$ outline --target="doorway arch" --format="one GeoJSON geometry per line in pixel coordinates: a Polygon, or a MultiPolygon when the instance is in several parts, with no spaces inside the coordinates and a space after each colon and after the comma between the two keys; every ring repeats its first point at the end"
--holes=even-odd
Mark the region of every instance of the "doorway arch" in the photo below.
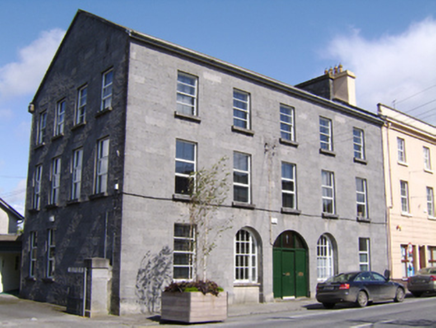
{"type": "Polygon", "coordinates": [[[289,230],[281,233],[274,242],[273,249],[273,292],[275,298],[281,298],[304,297],[308,296],[308,250],[307,245],[301,235],[294,231],[289,230]]]}

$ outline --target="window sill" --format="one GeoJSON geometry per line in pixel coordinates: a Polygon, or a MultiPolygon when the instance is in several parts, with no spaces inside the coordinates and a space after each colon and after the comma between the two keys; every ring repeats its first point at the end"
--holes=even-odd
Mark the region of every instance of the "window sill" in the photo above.
{"type": "Polygon", "coordinates": [[[96,118],[100,117],[106,114],[107,113],[112,111],[112,107],[108,107],[104,109],[98,111],[95,115],[96,118]]]}
{"type": "Polygon", "coordinates": [[[232,207],[241,208],[249,209],[253,210],[257,207],[255,206],[257,205],[248,203],[233,201],[232,203],[232,207]]]}
{"type": "Polygon", "coordinates": [[[232,125],[231,129],[233,133],[234,132],[235,132],[243,134],[250,136],[252,136],[256,133],[253,130],[242,128],[232,125]]]}
{"type": "Polygon", "coordinates": [[[336,153],[333,151],[320,148],[319,151],[320,154],[322,154],[334,157],[336,156],[336,153]]]}
{"type": "Polygon", "coordinates": [[[44,147],[45,146],[45,142],[42,143],[38,144],[37,144],[34,149],[36,150],[44,147]]]}
{"type": "Polygon", "coordinates": [[[35,282],[36,280],[36,278],[35,277],[31,277],[29,276],[25,278],[26,281],[31,282],[35,282]]]}
{"type": "Polygon", "coordinates": [[[298,143],[294,141],[281,138],[279,138],[279,142],[284,145],[291,146],[297,148],[299,144],[298,143]]]}
{"type": "Polygon", "coordinates": [[[408,163],[400,161],[398,161],[398,165],[399,165],[403,166],[408,167],[408,163]]]}
{"type": "Polygon", "coordinates": [[[251,287],[260,287],[260,283],[248,282],[236,282],[235,280],[234,285],[234,287],[238,288],[251,287]]]}
{"type": "Polygon", "coordinates": [[[99,193],[91,195],[88,196],[89,200],[93,200],[107,197],[109,195],[105,192],[100,192],[102,193],[99,193]]]}
{"type": "Polygon", "coordinates": [[[48,277],[44,278],[41,280],[45,283],[54,283],[55,281],[55,279],[53,277],[47,278],[48,277]]]}
{"type": "Polygon", "coordinates": [[[184,113],[179,112],[175,111],[174,113],[174,117],[185,120],[190,121],[197,123],[201,123],[201,118],[195,115],[184,114],[184,113]]]}
{"type": "Polygon", "coordinates": [[[371,219],[366,217],[356,217],[356,220],[359,222],[363,222],[370,223],[371,221],[371,219]]]}
{"type": "Polygon", "coordinates": [[[51,140],[52,141],[54,141],[60,139],[64,137],[64,136],[63,132],[62,134],[58,134],[58,135],[52,137],[51,140]]]}
{"type": "Polygon", "coordinates": [[[433,174],[433,170],[429,169],[424,169],[424,172],[431,174],[433,174]]]}
{"type": "Polygon", "coordinates": [[[56,204],[47,204],[45,207],[45,209],[53,209],[58,208],[58,205],[56,204]]]}
{"type": "Polygon", "coordinates": [[[414,216],[413,215],[409,213],[403,212],[402,211],[401,216],[410,217],[414,216]]]}
{"type": "Polygon", "coordinates": [[[33,208],[29,210],[29,213],[37,213],[41,210],[39,209],[33,208]]]}
{"type": "Polygon", "coordinates": [[[331,219],[339,219],[339,215],[330,213],[327,213],[323,212],[322,214],[322,218],[331,219]]]}
{"type": "Polygon", "coordinates": [[[432,216],[428,216],[428,219],[431,220],[436,220],[436,217],[432,216]]]}
{"type": "Polygon", "coordinates": [[[173,194],[173,195],[172,199],[176,201],[182,201],[187,202],[191,201],[191,196],[186,194],[173,194]]]}
{"type": "Polygon", "coordinates": [[[281,209],[281,213],[288,214],[300,215],[301,214],[301,210],[294,209],[290,208],[282,207],[281,209]]]}
{"type": "Polygon", "coordinates": [[[66,203],[67,206],[79,204],[81,201],[78,199],[74,199],[72,200],[68,200],[66,203]]]}
{"type": "Polygon", "coordinates": [[[354,162],[357,163],[365,165],[367,165],[368,161],[367,160],[355,157],[354,158],[354,162]]]}
{"type": "Polygon", "coordinates": [[[86,125],[86,122],[82,122],[84,123],[80,123],[75,125],[71,128],[71,131],[75,131],[78,130],[86,125]]]}

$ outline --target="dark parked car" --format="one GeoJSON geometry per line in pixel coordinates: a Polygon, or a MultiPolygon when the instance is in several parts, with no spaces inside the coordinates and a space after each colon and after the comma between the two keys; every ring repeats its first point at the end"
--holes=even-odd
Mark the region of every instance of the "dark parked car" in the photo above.
{"type": "Polygon", "coordinates": [[[368,271],[358,271],[356,272],[341,273],[329,278],[325,282],[317,284],[316,295],[317,301],[322,303],[325,308],[333,308],[337,302],[345,302],[354,303],[361,307],[365,307],[369,302],[392,300],[396,302],[403,302],[405,295],[405,287],[401,284],[389,280],[389,271],[385,272],[386,277],[376,272],[368,271]]]}
{"type": "Polygon", "coordinates": [[[418,297],[425,293],[429,292],[431,293],[436,292],[436,267],[428,267],[420,270],[418,272],[415,276],[409,277],[407,287],[410,292],[415,296],[418,297]]]}

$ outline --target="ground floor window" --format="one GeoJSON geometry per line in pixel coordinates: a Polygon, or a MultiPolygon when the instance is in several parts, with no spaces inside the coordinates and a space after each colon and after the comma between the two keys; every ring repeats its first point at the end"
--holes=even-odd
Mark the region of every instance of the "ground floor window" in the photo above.
{"type": "Polygon", "coordinates": [[[35,277],[36,268],[37,254],[37,234],[35,231],[31,231],[30,234],[29,240],[30,248],[29,256],[30,260],[29,267],[29,277],[35,277]]]}
{"type": "Polygon", "coordinates": [[[323,235],[318,239],[317,246],[317,277],[318,281],[324,281],[329,277],[334,275],[334,254],[333,245],[330,239],[327,235],[323,235]]]}
{"type": "Polygon", "coordinates": [[[409,277],[414,275],[414,246],[410,244],[408,245],[401,245],[401,255],[402,273],[402,277],[409,277]]]}
{"type": "Polygon", "coordinates": [[[55,266],[55,231],[52,229],[48,229],[47,234],[47,278],[53,278],[54,274],[55,266]]]}
{"type": "Polygon", "coordinates": [[[428,248],[428,266],[435,267],[436,267],[436,247],[430,246],[428,248]]]}
{"type": "Polygon", "coordinates": [[[367,271],[371,270],[370,261],[370,239],[368,238],[359,238],[359,269],[362,271],[367,271]]]}
{"type": "Polygon", "coordinates": [[[173,279],[178,280],[192,280],[194,272],[195,248],[195,229],[192,225],[186,224],[175,224],[174,229],[174,240],[173,263],[173,279]]]}
{"type": "Polygon", "coordinates": [[[237,233],[235,237],[235,282],[257,283],[257,260],[257,246],[256,241],[252,233],[244,229],[240,229],[237,233]]]}

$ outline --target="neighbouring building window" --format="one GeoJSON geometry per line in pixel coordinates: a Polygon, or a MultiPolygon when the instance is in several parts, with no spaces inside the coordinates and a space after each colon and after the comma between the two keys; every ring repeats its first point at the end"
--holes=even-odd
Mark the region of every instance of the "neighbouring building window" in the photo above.
{"type": "Polygon", "coordinates": [[[320,132],[320,148],[324,150],[332,151],[333,149],[332,136],[332,124],[331,120],[326,118],[321,117],[319,118],[320,132]]]}
{"type": "Polygon", "coordinates": [[[434,197],[433,188],[429,187],[426,187],[427,201],[427,208],[428,216],[430,217],[434,217],[434,197]]]}
{"type": "Polygon", "coordinates": [[[431,165],[430,150],[428,147],[423,147],[424,165],[424,169],[426,170],[430,170],[432,169],[431,165]]]}
{"type": "Polygon", "coordinates": [[[76,149],[78,150],[74,150],[73,154],[72,165],[72,182],[71,199],[73,200],[77,200],[80,198],[81,192],[81,185],[82,169],[83,153],[83,149],[76,149]]]}
{"type": "Polygon", "coordinates": [[[317,277],[318,281],[324,281],[329,277],[334,275],[334,251],[332,242],[330,238],[326,235],[322,235],[318,240],[317,245],[317,277]]]}
{"type": "Polygon", "coordinates": [[[180,280],[192,280],[194,276],[195,248],[196,237],[195,232],[195,227],[188,224],[178,224],[176,223],[174,227],[174,240],[173,263],[173,279],[180,280]]]}
{"type": "Polygon", "coordinates": [[[30,261],[29,262],[29,277],[35,277],[36,272],[37,252],[37,232],[33,231],[31,231],[29,237],[29,257],[30,261]]]}
{"type": "Polygon", "coordinates": [[[405,140],[401,138],[397,138],[398,156],[398,162],[405,163],[406,163],[405,143],[405,140]]]}
{"type": "Polygon", "coordinates": [[[362,271],[369,271],[371,270],[370,259],[370,239],[368,238],[359,238],[359,269],[362,271]]]}
{"type": "Polygon", "coordinates": [[[326,171],[322,171],[322,209],[323,213],[335,214],[335,201],[334,178],[334,173],[332,172],[326,171]]]}
{"type": "Polygon", "coordinates": [[[244,91],[234,90],[233,95],[233,125],[237,127],[246,129],[250,129],[250,95],[244,91]]]}
{"type": "Polygon", "coordinates": [[[408,245],[401,245],[401,255],[402,273],[402,277],[409,277],[414,275],[414,246],[410,244],[408,245]]]}
{"type": "Polygon", "coordinates": [[[112,105],[113,80],[113,70],[108,70],[110,71],[105,72],[102,77],[102,86],[101,105],[101,110],[111,109],[112,105]]]}
{"type": "Polygon", "coordinates": [[[198,81],[197,77],[184,73],[179,72],[177,82],[177,112],[189,115],[197,115],[197,85],[198,81]]]}
{"type": "Polygon", "coordinates": [[[51,187],[50,200],[50,204],[57,204],[59,200],[60,179],[61,167],[61,160],[58,156],[58,158],[54,158],[52,161],[51,172],[51,187]]]}
{"type": "Polygon", "coordinates": [[[250,187],[250,181],[251,179],[250,174],[251,168],[250,159],[250,155],[244,154],[245,153],[234,152],[233,157],[233,183],[234,201],[238,202],[249,203],[251,202],[250,187]]]}
{"type": "Polygon", "coordinates": [[[364,131],[360,129],[356,128],[353,128],[353,138],[354,158],[355,158],[364,160],[365,158],[364,137],[364,131]]]}
{"type": "Polygon", "coordinates": [[[77,108],[75,125],[85,123],[85,119],[87,103],[87,91],[88,87],[84,86],[78,90],[77,108]]]}
{"type": "Polygon", "coordinates": [[[47,116],[47,112],[40,113],[38,130],[37,143],[38,145],[42,144],[45,142],[46,128],[47,116]]]}
{"type": "Polygon", "coordinates": [[[242,283],[257,283],[258,271],[258,258],[257,245],[256,240],[252,233],[244,229],[240,229],[237,233],[235,237],[235,282],[242,283]]]}
{"type": "Polygon", "coordinates": [[[104,193],[107,191],[108,174],[109,156],[109,138],[98,141],[97,148],[96,170],[95,189],[95,194],[104,193]]]}
{"type": "Polygon", "coordinates": [[[294,115],[294,108],[288,106],[282,105],[280,105],[280,126],[281,138],[291,141],[295,141],[295,136],[294,115]]]}
{"type": "Polygon", "coordinates": [[[368,217],[367,208],[367,183],[366,179],[358,178],[356,178],[356,195],[357,217],[360,218],[366,218],[368,217]]]}
{"type": "Polygon", "coordinates": [[[67,101],[63,100],[57,103],[57,107],[55,119],[55,136],[62,135],[63,135],[64,131],[65,111],[66,102],[67,101]]]}
{"type": "Polygon", "coordinates": [[[408,182],[404,181],[400,181],[401,202],[401,209],[402,213],[409,213],[409,199],[408,186],[408,182]]]}
{"type": "Polygon", "coordinates": [[[48,229],[47,232],[47,269],[46,274],[47,278],[53,278],[54,274],[55,266],[55,233],[54,229],[48,229]]]}
{"type": "Polygon", "coordinates": [[[296,168],[295,164],[285,163],[283,161],[282,166],[282,202],[282,206],[286,208],[297,209],[296,200],[296,176],[295,174],[296,168]]]}
{"type": "Polygon", "coordinates": [[[191,185],[192,174],[196,171],[196,144],[194,143],[180,140],[176,140],[176,147],[175,170],[175,194],[189,194],[191,185]]]}
{"type": "Polygon", "coordinates": [[[436,267],[436,247],[430,246],[428,248],[428,266],[432,267],[436,267]]]}
{"type": "Polygon", "coordinates": [[[40,207],[41,197],[42,169],[42,165],[38,165],[35,169],[33,177],[33,204],[32,208],[38,210],[40,207]]]}

